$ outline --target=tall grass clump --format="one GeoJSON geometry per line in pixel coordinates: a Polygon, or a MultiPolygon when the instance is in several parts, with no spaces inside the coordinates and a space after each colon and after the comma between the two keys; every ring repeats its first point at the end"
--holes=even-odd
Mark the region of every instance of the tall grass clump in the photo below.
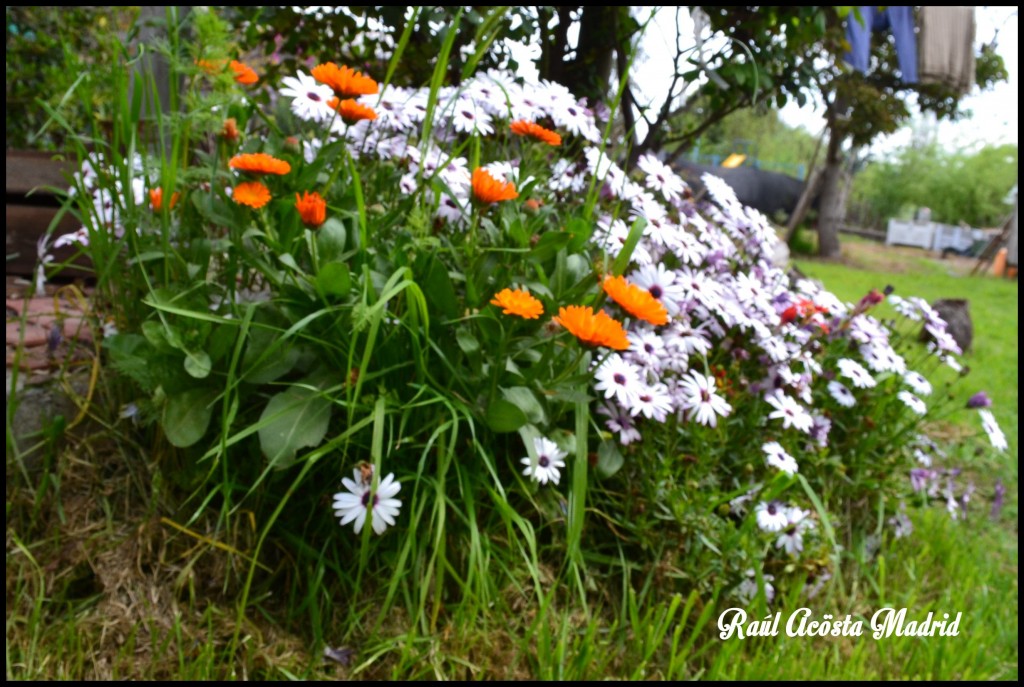
{"type": "Polygon", "coordinates": [[[473,623],[494,606],[530,608],[537,656],[574,647],[576,629],[551,622],[546,610],[572,603],[613,609],[621,625],[653,628],[632,642],[644,657],[672,643],[678,674],[719,599],[764,609],[779,591],[815,594],[837,573],[837,552],[861,534],[889,528],[899,537],[910,532],[908,509],[932,495],[967,508],[953,474],[930,464],[938,449],[919,433],[928,417],[951,410],[916,369],[957,365],[957,346],[927,303],[909,297],[897,302],[905,323],[892,328],[872,315],[888,294],[878,289],[849,304],[771,262],[776,235],[762,215],[740,205],[729,187],[707,176],[708,198],[695,198],[678,175],[650,154],[629,174],[616,164],[609,126],[560,84],[523,85],[506,72],[475,73],[475,64],[498,32],[500,12],[483,22],[459,84],[444,83],[458,19],[447,35],[430,84],[417,90],[388,84],[410,35],[396,36],[389,69],[367,75],[325,56],[317,65],[270,85],[225,47],[216,16],[193,11],[194,41],[182,41],[172,14],[167,43],[156,47],[176,85],[165,113],[157,117],[157,84],[144,72],[132,82],[133,55],[113,75],[118,108],[112,129],[77,135],[82,166],[68,199],[84,228],[53,242],[77,244],[95,268],[97,306],[110,322],[103,344],[115,411],[151,446],[179,498],[168,519],[184,529],[203,522],[213,539],[227,538],[238,563],[222,587],[237,593],[239,619],[257,609],[277,612],[322,644],[363,642],[367,662],[388,653],[400,664],[422,654],[416,642],[454,623],[473,623]],[[930,347],[915,343],[917,320],[932,334],[930,347]],[[234,525],[244,513],[253,525],[248,535],[234,525]],[[675,595],[660,611],[644,604],[675,595]]]}

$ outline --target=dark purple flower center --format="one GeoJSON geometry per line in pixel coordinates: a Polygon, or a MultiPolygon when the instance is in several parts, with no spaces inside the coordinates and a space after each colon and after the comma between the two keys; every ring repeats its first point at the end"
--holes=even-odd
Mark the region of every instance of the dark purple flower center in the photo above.
{"type": "Polygon", "coordinates": [[[538,465],[543,468],[548,467],[550,463],[549,458],[545,455],[541,455],[538,459],[538,465]]]}
{"type": "Polygon", "coordinates": [[[710,393],[706,390],[701,389],[701,398],[702,402],[706,403],[710,402],[710,393]]]}
{"type": "Polygon", "coordinates": [[[658,285],[652,285],[649,289],[649,293],[656,299],[660,299],[663,295],[663,289],[658,285]]]}
{"type": "MultiPolygon", "coordinates": [[[[371,499],[371,491],[366,491],[363,495],[361,500],[363,506],[371,507],[370,499],[371,499]]],[[[376,495],[373,496],[372,506],[376,506],[378,501],[376,495]]]]}
{"type": "Polygon", "coordinates": [[[320,96],[317,93],[313,92],[308,92],[307,97],[311,100],[315,102],[320,102],[321,100],[320,96]]]}
{"type": "Polygon", "coordinates": [[[775,516],[778,512],[776,505],[774,503],[770,503],[772,504],[769,504],[766,510],[771,515],[775,516]]]}
{"type": "Polygon", "coordinates": [[[642,402],[648,403],[652,401],[653,400],[651,396],[649,395],[642,395],[639,397],[642,402]]]}
{"type": "Polygon", "coordinates": [[[620,373],[616,373],[613,377],[613,379],[617,384],[621,385],[625,385],[627,380],[626,380],[625,376],[620,373]]]}
{"type": "Polygon", "coordinates": [[[643,345],[645,350],[648,354],[652,354],[656,351],[652,344],[648,343],[647,343],[643,345]]]}
{"type": "Polygon", "coordinates": [[[475,118],[473,114],[471,112],[467,111],[462,111],[462,115],[468,119],[473,119],[475,118]]]}

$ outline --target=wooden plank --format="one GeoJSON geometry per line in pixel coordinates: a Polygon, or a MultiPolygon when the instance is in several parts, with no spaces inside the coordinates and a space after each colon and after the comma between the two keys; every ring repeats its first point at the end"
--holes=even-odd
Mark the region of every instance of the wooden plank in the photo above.
{"type": "MultiPolygon", "coordinates": [[[[6,209],[6,274],[32,277],[38,260],[37,243],[58,212],[57,208],[7,204],[6,209]]],[[[74,216],[66,213],[61,219],[53,233],[53,237],[76,231],[81,228],[81,223],[74,216]]],[[[73,245],[52,251],[56,264],[71,258],[77,251],[73,245]]],[[[89,272],[69,266],[63,271],[61,276],[74,277],[88,276],[89,272]]],[[[84,256],[79,256],[74,263],[87,268],[89,264],[84,256]]]]}
{"type": "Polygon", "coordinates": [[[65,174],[71,174],[78,164],[70,161],[53,161],[53,154],[30,151],[8,151],[6,158],[6,195],[25,195],[36,189],[35,194],[53,195],[40,187],[52,186],[66,189],[69,185],[65,174]]]}

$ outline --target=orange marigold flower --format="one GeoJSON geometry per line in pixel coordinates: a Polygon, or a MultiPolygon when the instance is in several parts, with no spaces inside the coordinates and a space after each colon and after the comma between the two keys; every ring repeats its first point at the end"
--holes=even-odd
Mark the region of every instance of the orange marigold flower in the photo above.
{"type": "Polygon", "coordinates": [[[231,158],[228,165],[233,169],[254,174],[265,174],[286,175],[292,170],[289,163],[264,153],[255,153],[253,154],[240,154],[231,158]]]}
{"type": "Polygon", "coordinates": [[[270,190],[260,182],[245,182],[235,186],[232,195],[234,202],[257,209],[261,208],[267,204],[271,198],[270,190]]]}
{"type": "Polygon", "coordinates": [[[513,133],[520,136],[527,136],[534,139],[552,146],[559,146],[563,140],[560,135],[535,123],[524,120],[521,120],[510,123],[510,128],[513,133]]]}
{"type": "Polygon", "coordinates": [[[227,141],[232,142],[236,141],[239,137],[239,131],[237,127],[237,122],[235,118],[229,118],[224,121],[221,132],[221,136],[227,141]]]}
{"type": "Polygon", "coordinates": [[[235,81],[240,84],[247,85],[252,85],[257,83],[259,78],[256,72],[250,67],[237,60],[232,60],[229,65],[235,75],[235,81]]]}
{"type": "Polygon", "coordinates": [[[210,75],[215,75],[219,73],[223,70],[225,64],[224,60],[215,60],[197,59],[194,64],[205,72],[210,75]]]}
{"type": "MultiPolygon", "coordinates": [[[[159,187],[149,190],[149,195],[152,209],[156,212],[160,212],[163,207],[163,193],[162,188],[159,187]]],[[[175,192],[171,195],[169,209],[173,209],[180,198],[180,193],[175,192]]]]}
{"type": "Polygon", "coordinates": [[[583,343],[591,345],[604,346],[618,350],[627,350],[630,344],[626,333],[621,323],[612,318],[603,311],[596,313],[588,306],[569,306],[560,308],[559,313],[553,320],[567,329],[583,343]]]}
{"type": "Polygon", "coordinates": [[[606,293],[624,309],[632,315],[653,325],[662,325],[668,323],[668,313],[663,304],[651,295],[648,291],[627,282],[623,276],[614,277],[608,276],[603,280],[603,287],[606,293]]]}
{"type": "Polygon", "coordinates": [[[323,224],[326,218],[326,203],[322,196],[316,192],[305,192],[302,197],[296,192],[296,207],[304,224],[313,230],[323,224]]]}
{"type": "Polygon", "coordinates": [[[338,98],[333,98],[328,101],[328,106],[337,111],[344,121],[348,124],[353,124],[361,120],[375,120],[378,114],[370,107],[359,103],[354,99],[348,99],[342,100],[338,98]]]}
{"type": "Polygon", "coordinates": [[[378,85],[375,80],[346,66],[340,67],[331,61],[314,67],[311,71],[313,77],[318,81],[332,88],[339,98],[350,98],[361,95],[370,95],[378,93],[378,85]]]}
{"type": "Polygon", "coordinates": [[[526,290],[514,290],[507,288],[496,294],[490,303],[499,307],[503,308],[503,314],[514,315],[527,319],[538,319],[543,313],[543,304],[526,290]]]}
{"type": "Polygon", "coordinates": [[[509,182],[498,181],[485,168],[476,168],[472,176],[472,185],[474,196],[483,203],[494,203],[518,198],[518,194],[513,183],[509,182]]]}

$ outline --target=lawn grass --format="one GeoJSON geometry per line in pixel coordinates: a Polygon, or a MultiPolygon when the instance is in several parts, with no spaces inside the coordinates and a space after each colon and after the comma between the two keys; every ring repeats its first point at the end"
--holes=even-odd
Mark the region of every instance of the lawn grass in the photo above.
{"type": "MultiPolygon", "coordinates": [[[[1014,282],[949,275],[947,265],[902,250],[889,254],[865,243],[847,242],[850,259],[844,264],[797,259],[797,267],[845,300],[856,301],[869,290],[891,284],[901,296],[969,297],[975,329],[974,350],[964,358],[972,373],[952,390],[959,402],[981,388],[988,392],[1011,447],[1007,453],[963,457],[979,484],[978,500],[967,519],[953,520],[938,506],[911,510],[916,532],[906,539],[857,542],[842,554],[841,573],[820,597],[778,599],[772,609],[786,616],[805,606],[816,620],[828,614],[867,621],[880,607],[907,608],[909,617],[962,613],[959,636],[873,639],[867,625],[863,637],[786,638],[784,628],[779,637],[720,640],[714,599],[660,594],[639,580],[589,580],[586,596],[557,589],[547,571],[537,570],[539,586],[511,553],[498,563],[522,583],[502,590],[485,604],[463,603],[442,614],[436,628],[419,627],[397,616],[355,638],[323,637],[328,647],[353,649],[345,665],[323,660],[319,647],[299,625],[281,622],[280,602],[269,588],[252,602],[234,652],[238,563],[233,554],[181,534],[154,516],[163,494],[157,467],[127,468],[128,445],[100,446],[94,438],[73,438],[63,449],[57,466],[31,488],[7,489],[7,613],[5,642],[8,679],[277,679],[304,678],[409,679],[1016,679],[1018,672],[1017,489],[1017,286],[1014,282]],[[985,492],[998,477],[1007,488],[1006,503],[997,522],[990,522],[985,492]]],[[[935,429],[953,437],[981,431],[973,413],[961,412],[935,429]]],[[[937,371],[932,381],[949,382],[955,375],[937,371]]]]}

